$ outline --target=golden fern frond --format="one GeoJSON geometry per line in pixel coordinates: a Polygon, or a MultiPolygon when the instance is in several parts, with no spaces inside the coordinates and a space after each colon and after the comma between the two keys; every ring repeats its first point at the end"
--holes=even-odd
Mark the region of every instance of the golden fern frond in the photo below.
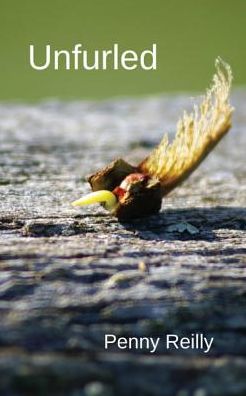
{"type": "Polygon", "coordinates": [[[174,140],[170,145],[166,134],[158,146],[138,167],[141,171],[157,179],[161,182],[164,196],[187,178],[198,166],[219,141],[224,136],[231,126],[231,117],[233,110],[229,102],[229,97],[232,78],[231,67],[219,58],[215,61],[216,72],[213,78],[213,84],[204,97],[202,102],[199,107],[195,105],[192,113],[188,114],[184,112],[183,117],[178,121],[177,128],[177,132],[174,140]]]}

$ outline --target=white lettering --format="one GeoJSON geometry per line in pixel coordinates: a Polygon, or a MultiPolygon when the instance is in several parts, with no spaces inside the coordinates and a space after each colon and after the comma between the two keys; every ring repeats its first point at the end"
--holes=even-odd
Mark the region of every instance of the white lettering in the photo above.
{"type": "Polygon", "coordinates": [[[138,57],[135,51],[128,50],[128,51],[123,52],[121,56],[121,64],[124,69],[129,70],[133,70],[137,68],[137,64],[136,63],[132,65],[127,65],[126,62],[136,62],[138,59],[138,57]]]}
{"type": "Polygon", "coordinates": [[[114,344],[116,341],[116,336],[112,334],[106,334],[105,337],[105,341],[104,343],[105,349],[108,349],[108,344],[114,344]]]}
{"type": "Polygon", "coordinates": [[[79,66],[79,60],[78,55],[82,53],[81,49],[80,49],[82,45],[81,44],[77,44],[74,46],[74,50],[72,52],[74,55],[74,69],[77,70],[78,70],[79,66]]]}
{"type": "Polygon", "coordinates": [[[177,335],[173,334],[168,334],[166,337],[166,348],[169,349],[170,349],[170,344],[173,344],[177,350],[179,348],[177,344],[179,337],[177,335]]]}
{"type": "Polygon", "coordinates": [[[44,65],[40,66],[37,66],[34,61],[34,45],[30,45],[29,47],[30,53],[29,51],[30,57],[30,63],[31,67],[35,69],[36,70],[43,70],[47,69],[50,64],[50,58],[51,52],[50,45],[46,45],[46,59],[44,65]]]}
{"type": "Polygon", "coordinates": [[[88,71],[93,70],[106,70],[110,68],[114,70],[118,70],[120,65],[125,70],[133,70],[141,68],[144,70],[156,70],[157,66],[157,47],[154,43],[151,50],[145,50],[139,53],[133,50],[127,50],[120,53],[118,44],[113,44],[113,48],[109,50],[98,50],[90,51],[86,49],[82,49],[82,44],[79,43],[74,45],[74,48],[70,51],[64,49],[58,50],[56,49],[52,51],[50,45],[45,45],[45,61],[38,66],[35,54],[37,59],[36,51],[33,44],[29,46],[29,56],[30,66],[36,70],[44,70],[53,65],[54,70],[59,70],[62,66],[62,60],[65,64],[65,70],[77,70],[79,69],[88,71]]]}
{"type": "Polygon", "coordinates": [[[145,70],[156,70],[157,68],[157,48],[156,44],[153,44],[152,51],[151,50],[147,50],[143,51],[140,57],[140,63],[141,67],[145,70]],[[150,56],[151,60],[152,58],[152,64],[151,62],[149,66],[146,65],[145,61],[146,55],[150,56]]]}
{"type": "Polygon", "coordinates": [[[208,353],[210,351],[212,344],[214,340],[214,337],[211,338],[209,343],[209,341],[208,341],[206,337],[205,336],[204,341],[205,342],[207,349],[203,352],[208,353]]]}
{"type": "Polygon", "coordinates": [[[54,55],[54,69],[57,70],[59,69],[59,59],[60,55],[65,55],[65,58],[66,70],[69,70],[70,68],[70,55],[68,51],[64,50],[59,51],[55,50],[54,55]]]}

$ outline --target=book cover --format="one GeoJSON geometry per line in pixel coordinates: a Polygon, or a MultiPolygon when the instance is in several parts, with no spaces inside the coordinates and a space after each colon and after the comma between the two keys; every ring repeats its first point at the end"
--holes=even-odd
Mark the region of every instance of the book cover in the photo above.
{"type": "Polygon", "coordinates": [[[0,9],[0,323],[0,396],[242,396],[246,395],[245,225],[246,61],[246,2],[242,0],[155,0],[151,1],[75,0],[31,1],[1,0],[0,9]]]}

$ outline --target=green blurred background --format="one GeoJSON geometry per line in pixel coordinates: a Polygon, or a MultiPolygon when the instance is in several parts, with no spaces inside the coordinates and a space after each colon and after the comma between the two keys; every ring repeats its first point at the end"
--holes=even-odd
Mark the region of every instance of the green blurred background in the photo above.
{"type": "Polygon", "coordinates": [[[230,63],[233,69],[235,86],[246,84],[246,0],[238,0],[89,0],[0,0],[0,100],[20,100],[31,101],[49,97],[65,99],[86,98],[98,98],[184,91],[200,91],[207,87],[214,69],[214,60],[219,55],[230,63]],[[54,49],[65,49],[72,50],[75,43],[81,43],[90,50],[99,49],[110,49],[113,43],[118,43],[122,50],[131,49],[138,51],[150,48],[153,43],[157,43],[158,67],[157,71],[127,71],[123,70],[91,71],[77,71],[55,70],[35,71],[29,66],[29,44],[33,44],[40,55],[44,54],[44,45],[51,44],[54,49]]]}

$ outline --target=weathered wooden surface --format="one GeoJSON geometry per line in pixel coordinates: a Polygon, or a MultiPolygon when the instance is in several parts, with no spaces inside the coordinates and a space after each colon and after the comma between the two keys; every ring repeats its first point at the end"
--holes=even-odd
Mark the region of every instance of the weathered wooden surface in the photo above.
{"type": "Polygon", "coordinates": [[[159,139],[163,131],[174,131],[177,118],[183,108],[189,107],[192,101],[183,97],[122,100],[97,103],[45,103],[38,105],[0,105],[0,257],[1,261],[0,286],[0,394],[7,395],[135,395],[175,395],[179,396],[246,395],[246,350],[245,251],[245,171],[246,115],[245,111],[246,91],[241,91],[234,94],[233,103],[236,108],[233,130],[188,181],[165,200],[160,215],[129,224],[121,224],[106,214],[101,207],[92,207],[80,211],[72,209],[70,202],[90,190],[83,177],[117,157],[122,156],[133,162],[143,157],[159,139]],[[196,332],[215,337],[215,342],[209,355],[190,350],[168,352],[162,347],[153,356],[146,352],[121,352],[115,349],[104,351],[104,333],[111,333],[126,336],[161,336],[167,333],[187,335],[196,332]],[[180,222],[194,225],[196,233],[174,231],[180,222]]]}

